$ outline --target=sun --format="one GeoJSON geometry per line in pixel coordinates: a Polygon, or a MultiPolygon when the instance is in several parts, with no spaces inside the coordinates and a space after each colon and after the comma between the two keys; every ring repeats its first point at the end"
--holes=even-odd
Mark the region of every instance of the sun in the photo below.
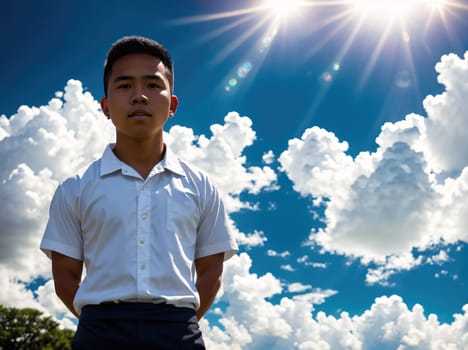
{"type": "Polygon", "coordinates": [[[285,19],[294,15],[298,13],[299,8],[303,5],[304,1],[296,0],[264,0],[262,7],[277,19],[285,19]]]}

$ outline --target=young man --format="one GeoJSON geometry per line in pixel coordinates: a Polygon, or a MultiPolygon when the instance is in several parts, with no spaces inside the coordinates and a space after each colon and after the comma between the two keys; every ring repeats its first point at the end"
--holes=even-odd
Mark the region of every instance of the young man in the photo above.
{"type": "Polygon", "coordinates": [[[226,212],[217,189],[205,174],[176,157],[163,143],[163,128],[168,118],[174,116],[179,101],[173,93],[173,63],[165,48],[155,41],[141,37],[125,37],[116,42],[109,51],[104,70],[104,84],[105,96],[101,101],[102,111],[116,127],[116,143],[108,146],[100,159],[91,164],[84,173],[68,179],[59,185],[51,203],[49,220],[40,247],[52,260],[52,270],[57,295],[79,320],[77,331],[73,343],[73,349],[205,349],[198,322],[211,305],[221,284],[223,262],[237,252],[237,246],[229,229],[226,212]],[[83,262],[87,270],[82,282],[83,262]]]}

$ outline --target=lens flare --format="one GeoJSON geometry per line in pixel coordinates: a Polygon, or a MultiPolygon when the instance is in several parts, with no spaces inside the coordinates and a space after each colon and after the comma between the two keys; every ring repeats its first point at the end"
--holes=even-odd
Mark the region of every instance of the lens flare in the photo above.
{"type": "Polygon", "coordinates": [[[323,82],[327,83],[331,83],[334,80],[338,73],[341,67],[339,63],[337,61],[330,66],[328,70],[324,71],[320,76],[320,80],[323,82]]]}
{"type": "Polygon", "coordinates": [[[237,71],[237,74],[239,78],[245,78],[251,70],[252,66],[250,62],[246,62],[240,66],[237,71]]]}
{"type": "Polygon", "coordinates": [[[404,31],[402,34],[403,41],[406,41],[404,42],[409,43],[411,39],[411,38],[408,32],[404,31]]]}
{"type": "Polygon", "coordinates": [[[322,80],[327,83],[330,83],[333,79],[332,75],[328,72],[324,72],[322,75],[322,80]]]}
{"type": "Polygon", "coordinates": [[[271,26],[267,32],[257,41],[257,45],[250,50],[246,55],[242,63],[234,68],[228,75],[228,82],[224,86],[224,90],[229,93],[233,93],[235,90],[239,90],[241,84],[246,83],[245,80],[252,80],[252,75],[253,67],[257,71],[270,48],[279,29],[275,26],[271,26]]]}

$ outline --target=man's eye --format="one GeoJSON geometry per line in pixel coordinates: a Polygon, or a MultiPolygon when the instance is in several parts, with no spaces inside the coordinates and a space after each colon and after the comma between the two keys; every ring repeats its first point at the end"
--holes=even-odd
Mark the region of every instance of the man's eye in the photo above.
{"type": "Polygon", "coordinates": [[[153,89],[159,88],[158,84],[154,83],[150,83],[146,86],[148,86],[148,88],[153,89]]]}
{"type": "Polygon", "coordinates": [[[128,89],[130,88],[130,84],[126,83],[122,84],[120,84],[116,87],[119,89],[128,89]]]}

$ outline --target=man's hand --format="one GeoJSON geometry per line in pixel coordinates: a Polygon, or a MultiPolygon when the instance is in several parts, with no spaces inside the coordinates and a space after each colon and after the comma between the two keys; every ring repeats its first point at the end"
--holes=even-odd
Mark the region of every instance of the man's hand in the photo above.
{"type": "Polygon", "coordinates": [[[66,256],[56,252],[52,252],[52,270],[54,281],[56,294],[76,317],[79,318],[79,315],[73,307],[73,301],[81,281],[83,266],[83,261],[66,256]]]}
{"type": "Polygon", "coordinates": [[[221,280],[223,269],[224,253],[220,253],[214,255],[208,256],[195,260],[195,265],[197,276],[196,284],[200,297],[200,306],[196,313],[198,320],[200,320],[212,304],[221,285],[221,280]]]}

